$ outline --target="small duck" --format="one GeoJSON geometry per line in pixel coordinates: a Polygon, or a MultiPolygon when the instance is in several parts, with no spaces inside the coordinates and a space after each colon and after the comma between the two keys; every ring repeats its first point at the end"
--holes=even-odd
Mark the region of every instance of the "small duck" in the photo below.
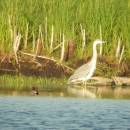
{"type": "Polygon", "coordinates": [[[37,87],[33,86],[32,89],[32,94],[35,95],[39,95],[39,92],[37,87]]]}

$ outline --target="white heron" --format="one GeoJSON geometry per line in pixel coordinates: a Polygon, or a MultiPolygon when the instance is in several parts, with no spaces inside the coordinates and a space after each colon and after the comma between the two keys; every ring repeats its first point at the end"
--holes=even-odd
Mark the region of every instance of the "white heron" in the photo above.
{"type": "Polygon", "coordinates": [[[94,41],[93,46],[93,55],[90,61],[87,63],[81,66],[77,69],[76,70],[72,76],[71,75],[68,81],[69,84],[72,83],[74,84],[78,82],[79,84],[79,82],[83,82],[84,83],[92,77],[96,68],[97,57],[97,53],[96,46],[98,45],[100,45],[105,42],[99,39],[98,39],[94,41]]]}

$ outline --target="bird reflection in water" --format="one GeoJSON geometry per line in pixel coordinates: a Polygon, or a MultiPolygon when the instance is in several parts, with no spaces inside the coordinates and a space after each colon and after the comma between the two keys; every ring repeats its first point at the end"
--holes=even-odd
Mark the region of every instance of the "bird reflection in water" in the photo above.
{"type": "Polygon", "coordinates": [[[74,96],[81,97],[94,98],[96,98],[96,94],[97,88],[95,87],[92,88],[92,85],[89,89],[89,86],[85,87],[87,86],[83,86],[83,87],[79,85],[75,85],[73,86],[69,86],[68,89],[68,93],[69,93],[74,96]]]}

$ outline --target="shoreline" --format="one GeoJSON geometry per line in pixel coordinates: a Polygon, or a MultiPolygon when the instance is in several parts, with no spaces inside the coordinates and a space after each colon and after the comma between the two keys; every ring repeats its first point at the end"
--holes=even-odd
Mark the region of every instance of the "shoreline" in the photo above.
{"type": "Polygon", "coordinates": [[[66,90],[69,86],[75,88],[96,88],[105,86],[106,87],[116,88],[119,87],[126,88],[130,88],[130,78],[126,77],[112,77],[111,79],[107,78],[99,77],[92,77],[92,79],[87,82],[86,85],[80,84],[75,85],[73,84],[67,84],[67,79],[66,77],[62,78],[47,78],[43,77],[25,76],[21,76],[23,75],[17,76],[5,75],[1,75],[0,78],[0,90],[7,90],[26,91],[31,91],[32,87],[36,87],[37,88],[41,91],[41,90],[54,91],[59,91],[66,90]]]}
{"type": "Polygon", "coordinates": [[[125,88],[121,87],[117,87],[113,88],[112,87],[104,86],[105,87],[101,86],[103,87],[87,88],[73,88],[69,87],[68,89],[62,90],[52,90],[46,91],[48,90],[43,90],[39,91],[39,94],[37,95],[34,94],[30,91],[18,91],[14,90],[10,91],[11,90],[7,91],[0,91],[0,97],[3,96],[13,96],[15,97],[20,96],[37,97],[49,97],[53,98],[57,97],[70,98],[79,98],[96,99],[124,99],[122,100],[127,99],[129,100],[130,98],[130,87],[125,88]]]}

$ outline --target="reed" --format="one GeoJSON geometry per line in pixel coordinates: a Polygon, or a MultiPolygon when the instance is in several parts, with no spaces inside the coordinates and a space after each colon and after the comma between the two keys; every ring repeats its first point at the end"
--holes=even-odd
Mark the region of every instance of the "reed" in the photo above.
{"type": "MultiPolygon", "coordinates": [[[[4,0],[6,1],[1,0],[0,3],[0,51],[3,51],[5,53],[10,53],[12,49],[12,31],[11,29],[16,27],[16,32],[20,32],[21,36],[21,50],[27,47],[31,47],[27,50],[31,50],[33,44],[33,51],[35,46],[34,39],[34,35],[36,40],[38,39],[39,31],[39,26],[41,27],[40,29],[41,35],[40,35],[42,42],[48,51],[48,55],[52,51],[52,47],[58,45],[60,41],[59,34],[61,32],[63,32],[67,41],[68,40],[74,39],[78,47],[76,51],[77,53],[76,58],[80,57],[82,53],[82,46],[86,45],[84,49],[86,55],[91,55],[92,46],[91,44],[93,40],[100,37],[107,42],[103,47],[103,55],[111,55],[115,56],[116,45],[118,41],[119,36],[123,42],[125,49],[124,54],[123,54],[125,58],[128,58],[130,54],[130,21],[129,23],[130,17],[130,0],[82,0],[78,1],[78,0],[24,0],[4,0]],[[85,34],[83,36],[82,34],[80,25],[82,25],[84,30],[85,30],[85,34]]],[[[59,58],[60,60],[60,49],[58,49],[59,58]]],[[[57,52],[52,54],[57,56],[57,52]]]]}

